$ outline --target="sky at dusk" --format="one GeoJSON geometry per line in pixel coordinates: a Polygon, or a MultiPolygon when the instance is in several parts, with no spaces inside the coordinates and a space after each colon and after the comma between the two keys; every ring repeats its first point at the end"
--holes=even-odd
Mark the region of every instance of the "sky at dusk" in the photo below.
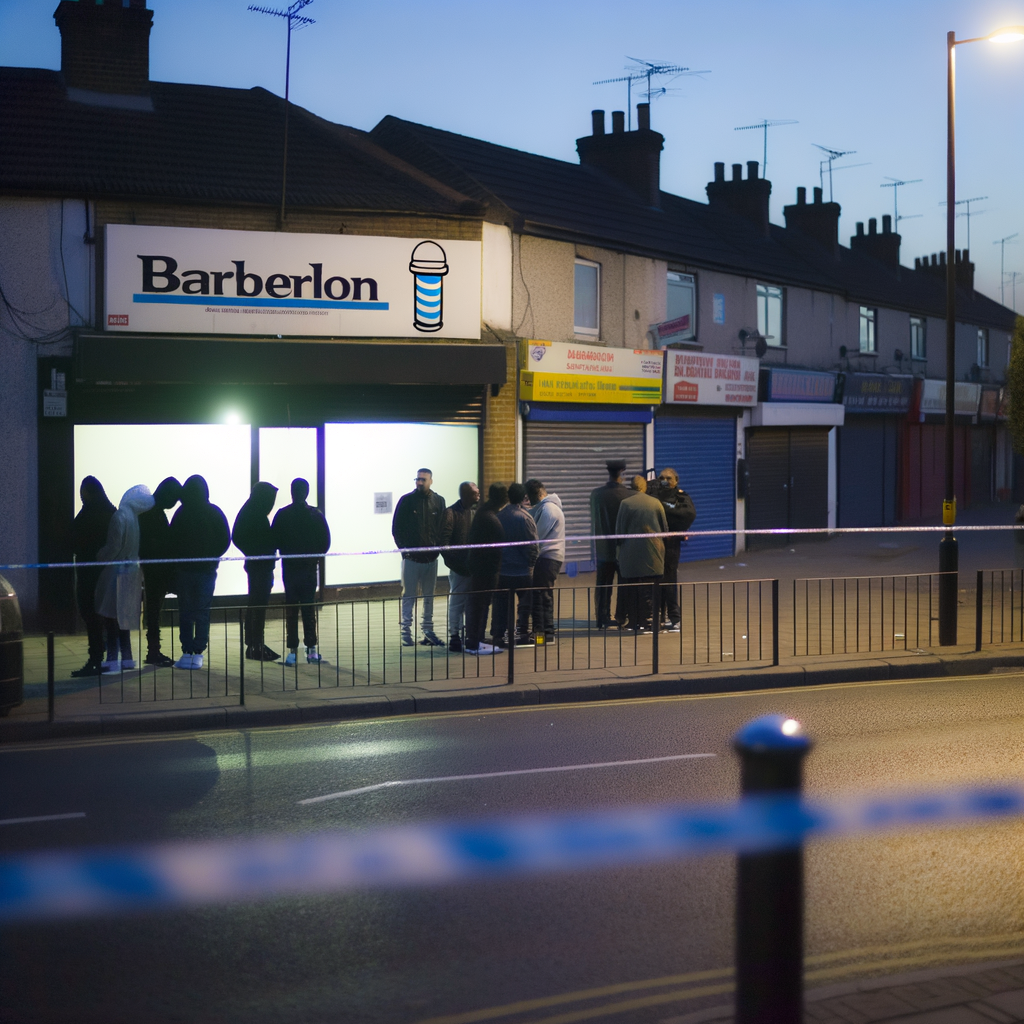
{"type": "MultiPolygon", "coordinates": [[[[589,133],[591,109],[625,109],[626,85],[592,85],[593,81],[623,74],[629,57],[677,63],[709,74],[657,82],[671,91],[652,104],[652,126],[667,137],[662,160],[662,189],[701,201],[714,164],[762,160],[762,132],[733,130],[768,118],[799,122],[769,130],[767,175],[772,182],[772,221],[783,224],[782,206],[795,201],[795,187],[819,185],[819,145],[857,152],[836,162],[834,177],[835,200],[842,205],[840,237],[846,245],[858,221],[893,213],[893,189],[880,187],[889,179],[923,179],[898,190],[903,265],[945,246],[945,39],[948,29],[967,39],[1009,24],[1024,24],[1024,0],[857,0],[756,0],[634,0],[522,0],[504,5],[485,0],[374,0],[316,0],[304,11],[317,23],[293,35],[291,99],[321,116],[367,130],[388,114],[575,163],[575,138],[589,133]]],[[[984,41],[957,49],[958,198],[988,197],[971,205],[971,249],[980,290],[1000,299],[1000,237],[1022,233],[1005,247],[1005,271],[1024,271],[1024,43],[999,46],[984,41]]],[[[247,0],[148,0],[155,14],[151,46],[152,79],[284,91],[285,28],[282,19],[247,12],[247,0]]],[[[59,67],[59,35],[52,20],[55,0],[0,0],[0,65],[59,67]]],[[[957,246],[967,245],[967,219],[958,218],[957,246]]],[[[1017,280],[1017,307],[1024,312],[1024,275],[1017,280]]],[[[1012,305],[1012,285],[1006,278],[1006,305],[1012,305]]]]}

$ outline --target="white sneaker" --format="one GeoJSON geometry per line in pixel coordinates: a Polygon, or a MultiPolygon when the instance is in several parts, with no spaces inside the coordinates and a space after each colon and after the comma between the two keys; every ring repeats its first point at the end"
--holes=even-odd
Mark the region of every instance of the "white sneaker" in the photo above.
{"type": "Polygon", "coordinates": [[[194,654],[192,657],[192,663],[191,667],[194,671],[202,668],[204,663],[204,656],[201,654],[194,654]]]}
{"type": "Polygon", "coordinates": [[[495,655],[500,649],[485,643],[481,643],[477,649],[466,648],[465,652],[467,655],[480,656],[495,655]]]}
{"type": "Polygon", "coordinates": [[[312,664],[325,663],[322,655],[318,652],[317,647],[313,646],[314,647],[306,647],[306,659],[307,663],[312,664]]]}
{"type": "Polygon", "coordinates": [[[289,650],[284,662],[285,667],[294,667],[297,663],[297,650],[289,650]]]}
{"type": "Polygon", "coordinates": [[[136,661],[132,659],[125,659],[121,661],[121,670],[132,670],[136,668],[136,661]]]}
{"type": "Polygon", "coordinates": [[[102,664],[103,673],[115,672],[119,671],[121,666],[119,660],[115,659],[107,659],[102,664]]]}
{"type": "Polygon", "coordinates": [[[174,663],[174,667],[183,670],[191,670],[193,667],[193,654],[183,653],[178,660],[174,663]]]}

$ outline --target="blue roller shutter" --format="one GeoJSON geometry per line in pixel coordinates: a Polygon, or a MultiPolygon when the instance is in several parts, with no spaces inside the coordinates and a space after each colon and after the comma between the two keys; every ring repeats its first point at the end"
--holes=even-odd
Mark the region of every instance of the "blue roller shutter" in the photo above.
{"type": "MultiPolygon", "coordinates": [[[[735,526],[735,495],[736,417],[714,416],[683,416],[659,415],[655,421],[655,464],[659,471],[666,467],[674,468],[679,475],[680,485],[692,498],[697,514],[694,530],[732,530],[735,526]]],[[[694,537],[682,547],[681,560],[691,561],[732,556],[734,549],[734,536],[728,534],[709,537],[694,537]]]]}

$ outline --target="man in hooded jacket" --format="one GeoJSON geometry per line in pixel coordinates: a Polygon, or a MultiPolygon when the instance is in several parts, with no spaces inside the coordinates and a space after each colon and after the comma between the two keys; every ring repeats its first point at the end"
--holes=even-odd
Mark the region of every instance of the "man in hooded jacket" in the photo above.
{"type": "Polygon", "coordinates": [[[131,644],[131,632],[138,627],[142,604],[142,573],[138,563],[140,538],[139,516],[153,507],[153,496],[146,485],[136,485],[126,491],[109,523],[106,542],[97,554],[97,560],[114,563],[103,567],[96,588],[96,610],[104,619],[106,630],[107,659],[104,663],[105,671],[130,670],[136,667],[131,644]]]}
{"type": "Polygon", "coordinates": [[[595,596],[597,629],[606,629],[618,622],[624,612],[622,590],[618,596],[616,617],[611,616],[612,584],[618,571],[616,557],[615,526],[619,507],[633,492],[622,483],[622,474],[626,465],[625,460],[610,460],[606,462],[608,482],[591,493],[590,502],[592,532],[595,536],[608,538],[595,541],[597,567],[595,596]]]}
{"type": "MultiPolygon", "coordinates": [[[[470,592],[467,598],[465,653],[474,656],[494,655],[498,648],[483,642],[493,593],[497,586],[501,555],[501,547],[479,546],[469,551],[470,592]]],[[[492,483],[489,488],[487,501],[482,505],[472,520],[467,542],[471,545],[499,545],[505,538],[504,530],[498,514],[508,503],[508,488],[503,483],[492,483]]]]}
{"type": "Polygon", "coordinates": [[[317,571],[321,556],[330,549],[331,537],[327,522],[320,510],[307,504],[309,485],[304,478],[295,478],[291,485],[292,503],[276,512],[271,529],[272,541],[282,556],[297,555],[310,555],[315,557],[281,559],[286,605],[286,644],[288,648],[285,664],[293,667],[297,662],[299,612],[301,608],[307,662],[314,665],[323,661],[317,649],[318,642],[316,612],[317,571]]]}
{"type": "Polygon", "coordinates": [[[278,488],[268,482],[260,481],[253,486],[250,496],[237,515],[232,529],[232,542],[248,558],[244,564],[248,580],[248,603],[245,622],[246,659],[263,661],[275,661],[280,655],[264,645],[266,612],[273,586],[275,559],[266,556],[277,555],[268,514],[275,504],[278,488]]]}
{"type": "Polygon", "coordinates": [[[533,569],[533,619],[534,633],[537,644],[554,642],[554,605],[553,590],[565,558],[565,517],[558,494],[549,494],[542,482],[537,479],[530,479],[525,484],[531,506],[529,512],[536,522],[538,535],[541,542],[539,557],[533,569]]]}
{"type": "Polygon", "coordinates": [[[186,480],[182,488],[181,503],[170,524],[170,545],[174,558],[203,559],[179,564],[177,575],[180,638],[182,654],[175,666],[182,669],[199,669],[203,667],[203,653],[209,641],[210,611],[220,558],[230,545],[230,533],[226,517],[221,509],[209,501],[209,487],[202,475],[193,475],[186,480]]]}
{"type": "MultiPolygon", "coordinates": [[[[462,632],[471,580],[469,564],[470,550],[443,551],[442,556],[449,571],[449,584],[450,592],[448,614],[449,638],[449,650],[454,653],[462,652],[462,632]]],[[[476,484],[470,481],[465,481],[459,486],[460,500],[445,510],[441,541],[444,546],[460,546],[468,544],[468,538],[475,510],[480,498],[480,491],[476,484]]]]}
{"type": "MultiPolygon", "coordinates": [[[[97,553],[105,543],[109,522],[116,509],[108,499],[101,483],[93,476],[85,476],[80,485],[81,509],[75,518],[72,529],[74,558],[77,563],[95,562],[97,553]]],[[[80,564],[76,569],[76,595],[78,607],[86,626],[88,639],[88,660],[82,668],[71,672],[74,677],[86,677],[101,674],[104,657],[104,625],[95,608],[95,593],[102,567],[80,564]]]]}
{"type": "MultiPolygon", "coordinates": [[[[154,507],[140,514],[138,520],[140,533],[139,556],[142,561],[171,558],[169,527],[166,512],[180,501],[182,486],[174,476],[162,480],[153,493],[154,507]]],[[[172,659],[162,653],[160,623],[162,608],[166,594],[175,590],[176,567],[172,564],[143,564],[145,624],[147,635],[147,649],[146,664],[165,667],[172,664],[172,659]]]]}

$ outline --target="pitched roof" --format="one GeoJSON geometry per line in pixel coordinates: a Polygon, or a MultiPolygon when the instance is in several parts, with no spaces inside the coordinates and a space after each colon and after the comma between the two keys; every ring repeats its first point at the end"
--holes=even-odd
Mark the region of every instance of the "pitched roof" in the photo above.
{"type": "MultiPolygon", "coordinates": [[[[885,306],[936,317],[945,316],[945,283],[931,272],[889,266],[863,253],[840,246],[837,257],[800,232],[772,224],[766,237],[747,220],[731,212],[662,191],[660,210],[645,205],[629,188],[595,168],[544,157],[387,116],[368,134],[375,142],[461,192],[491,206],[492,216],[507,211],[506,220],[518,231],[617,249],[679,263],[839,294],[853,302],[885,306]]],[[[1012,330],[1016,314],[980,293],[958,289],[958,320],[1012,330]]]]}
{"type": "MultiPolygon", "coordinates": [[[[284,100],[261,88],[243,89],[151,82],[152,110],[124,108],[70,100],[59,71],[2,66],[0,76],[0,192],[11,193],[275,205],[280,202],[284,100]]],[[[328,122],[292,104],[289,130],[288,205],[294,207],[447,214],[474,211],[466,196],[407,165],[372,142],[365,133],[328,122]]]]}

